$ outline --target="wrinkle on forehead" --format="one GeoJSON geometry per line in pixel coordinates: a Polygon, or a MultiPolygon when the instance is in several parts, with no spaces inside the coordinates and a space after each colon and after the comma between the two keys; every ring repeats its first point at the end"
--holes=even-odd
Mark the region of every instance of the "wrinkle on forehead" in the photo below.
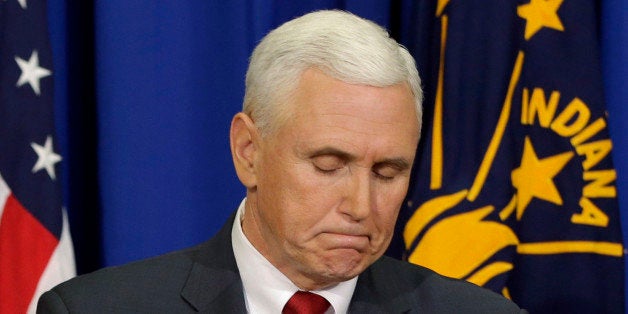
{"type": "Polygon", "coordinates": [[[290,117],[277,131],[300,142],[320,142],[319,145],[335,143],[341,149],[352,151],[377,149],[403,151],[407,149],[414,150],[419,139],[419,128],[415,110],[414,101],[410,88],[405,84],[383,87],[347,84],[313,69],[305,72],[301,78],[299,86],[291,96],[291,103],[287,108],[290,112],[290,117]]]}

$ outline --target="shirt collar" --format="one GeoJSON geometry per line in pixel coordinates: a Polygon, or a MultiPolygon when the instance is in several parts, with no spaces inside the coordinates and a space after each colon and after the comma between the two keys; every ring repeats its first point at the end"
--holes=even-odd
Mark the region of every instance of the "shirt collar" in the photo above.
{"type": "MultiPolygon", "coordinates": [[[[232,244],[236,261],[242,280],[247,309],[249,313],[281,313],[284,306],[293,294],[300,289],[276,268],[248,241],[241,228],[241,223],[245,209],[245,198],[239,206],[232,228],[232,244]]],[[[332,306],[326,313],[347,313],[348,309],[357,281],[357,277],[327,288],[310,292],[316,293],[326,298],[332,306]]]]}

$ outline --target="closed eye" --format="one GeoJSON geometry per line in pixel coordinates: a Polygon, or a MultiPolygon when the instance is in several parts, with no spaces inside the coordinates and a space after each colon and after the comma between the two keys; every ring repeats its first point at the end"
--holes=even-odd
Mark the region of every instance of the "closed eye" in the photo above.
{"type": "Polygon", "coordinates": [[[378,173],[374,171],[374,175],[379,179],[386,181],[391,180],[392,180],[396,177],[393,175],[386,175],[379,173],[378,173]]]}
{"type": "Polygon", "coordinates": [[[323,173],[330,174],[346,166],[346,162],[344,159],[334,155],[320,155],[318,156],[312,157],[312,164],[316,170],[323,173]]]}
{"type": "Polygon", "coordinates": [[[383,169],[375,170],[374,168],[373,173],[377,178],[387,181],[388,180],[393,180],[398,175],[399,171],[390,169],[383,169]]]}
{"type": "Polygon", "coordinates": [[[393,180],[401,174],[407,172],[410,167],[409,163],[404,160],[398,159],[394,159],[378,163],[374,165],[372,171],[375,176],[380,179],[385,180],[393,180]]]}

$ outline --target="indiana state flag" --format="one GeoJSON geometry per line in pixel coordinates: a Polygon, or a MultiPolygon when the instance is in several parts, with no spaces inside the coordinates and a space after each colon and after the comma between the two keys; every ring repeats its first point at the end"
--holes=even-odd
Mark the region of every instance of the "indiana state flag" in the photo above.
{"type": "Polygon", "coordinates": [[[624,313],[624,273],[623,248],[617,202],[616,175],[611,158],[613,145],[608,133],[598,47],[599,3],[593,0],[440,0],[436,1],[415,1],[402,38],[416,57],[426,90],[424,132],[406,208],[401,214],[407,259],[451,277],[461,278],[501,293],[532,313],[624,313]]]}

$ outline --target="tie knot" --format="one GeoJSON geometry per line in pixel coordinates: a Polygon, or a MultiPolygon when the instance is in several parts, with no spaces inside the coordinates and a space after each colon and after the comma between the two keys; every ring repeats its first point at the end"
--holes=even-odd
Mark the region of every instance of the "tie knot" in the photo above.
{"type": "Polygon", "coordinates": [[[304,291],[297,291],[288,301],[284,307],[282,314],[323,314],[329,308],[330,304],[325,298],[313,293],[304,291]]]}

